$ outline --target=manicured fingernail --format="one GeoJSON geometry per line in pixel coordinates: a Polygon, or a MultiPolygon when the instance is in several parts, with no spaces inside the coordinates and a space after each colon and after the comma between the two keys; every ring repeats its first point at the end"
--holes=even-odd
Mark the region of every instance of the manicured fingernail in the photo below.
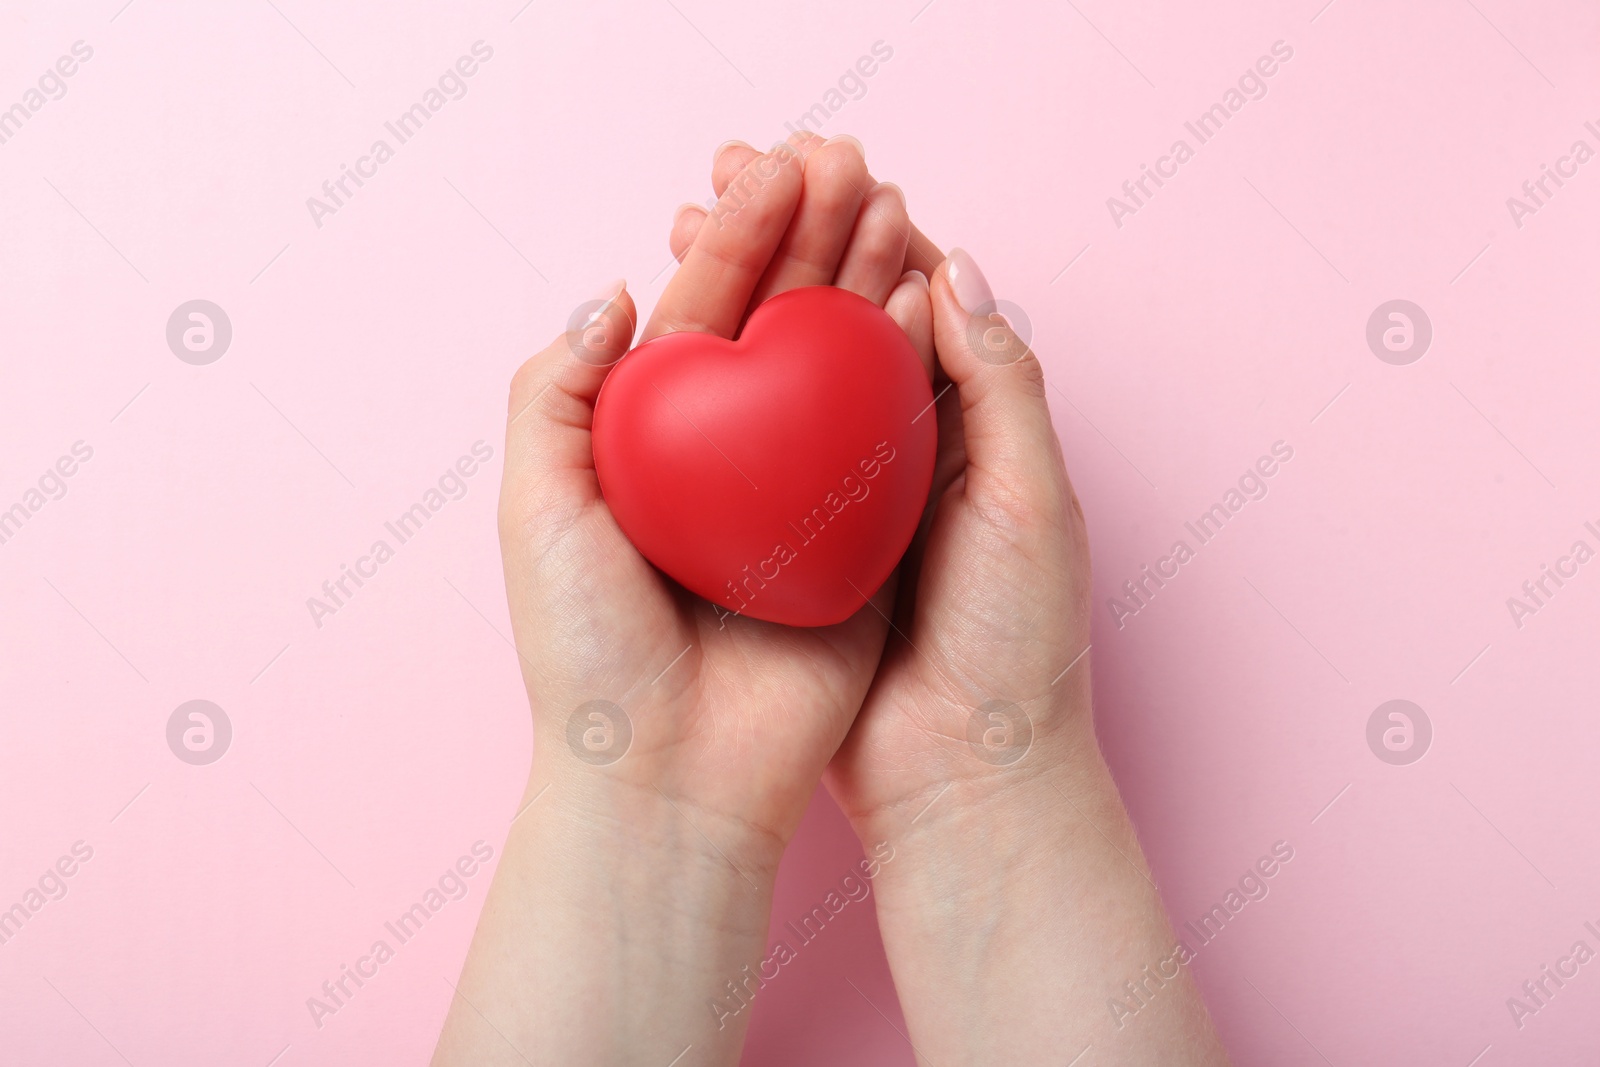
{"type": "Polygon", "coordinates": [[[713,151],[713,163],[714,165],[723,153],[729,149],[735,147],[740,147],[754,151],[753,146],[741,140],[734,139],[723,142],[713,151]]]}
{"type": "Polygon", "coordinates": [[[839,134],[830,138],[824,143],[823,147],[831,146],[836,143],[845,143],[854,146],[864,161],[865,159],[865,151],[864,146],[861,141],[852,135],[844,134],[839,134]]]}
{"type": "Polygon", "coordinates": [[[607,284],[601,292],[594,299],[608,304],[618,299],[626,287],[626,280],[619,278],[607,284]]]}
{"type": "Polygon", "coordinates": [[[954,248],[949,254],[946,264],[947,277],[958,302],[969,314],[976,313],[987,305],[993,306],[993,294],[988,282],[972,257],[964,249],[954,248]]]}

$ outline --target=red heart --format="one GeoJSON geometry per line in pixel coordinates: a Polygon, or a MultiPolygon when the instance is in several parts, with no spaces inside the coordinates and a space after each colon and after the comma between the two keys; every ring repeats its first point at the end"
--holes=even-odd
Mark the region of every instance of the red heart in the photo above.
{"type": "Polygon", "coordinates": [[[759,306],[736,342],[700,333],[674,333],[648,341],[627,354],[610,372],[597,399],[593,422],[593,454],[602,492],[621,529],[646,558],[689,590],[735,613],[796,626],[830,625],[848,619],[887,579],[910,543],[929,494],[936,447],[936,417],[928,378],[905,334],[881,308],[843,289],[821,286],[788,291],[759,306]]]}

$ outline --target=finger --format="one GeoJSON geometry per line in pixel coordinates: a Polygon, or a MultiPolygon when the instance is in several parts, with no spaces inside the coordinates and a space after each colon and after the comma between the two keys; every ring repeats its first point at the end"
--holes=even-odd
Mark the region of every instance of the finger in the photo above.
{"type": "MultiPolygon", "coordinates": [[[[882,183],[872,189],[864,200],[832,284],[856,293],[882,306],[902,279],[909,232],[909,222],[904,195],[897,185],[882,183]]],[[[921,275],[925,291],[927,275],[921,275]]]]}
{"type": "MultiPolygon", "coordinates": [[[[720,146],[714,156],[712,179],[714,193],[720,197],[731,180],[759,153],[744,142],[729,141],[720,146]]],[[[931,278],[945,257],[944,253],[913,223],[909,228],[909,239],[902,270],[916,270],[931,278]]],[[[801,130],[790,136],[787,140],[805,155],[824,143],[821,138],[807,130],[801,130]]],[[[866,178],[866,187],[870,188],[878,183],[869,173],[866,178]]]]}
{"type": "Polygon", "coordinates": [[[644,341],[668,332],[686,331],[711,333],[732,338],[757,286],[785,235],[800,199],[803,166],[793,148],[786,146],[752,161],[729,186],[700,229],[683,262],[666,287],[643,334],[644,341]]]}
{"type": "MultiPolygon", "coordinates": [[[[931,382],[935,360],[932,311],[928,279],[919,272],[911,271],[904,274],[887,298],[884,309],[907,335],[931,382]]],[[[935,417],[929,411],[923,417],[935,417]]]]}
{"type": "Polygon", "coordinates": [[[677,208],[669,236],[669,246],[674,257],[679,263],[683,261],[708,216],[708,212],[694,204],[686,203],[677,208]]]}
{"type": "MultiPolygon", "coordinates": [[[[935,361],[932,311],[928,281],[920,272],[910,271],[905,273],[888,298],[884,309],[906,334],[931,381],[935,361]]],[[[948,482],[935,485],[911,543],[898,571],[900,582],[894,617],[901,630],[909,630],[913,614],[922,549],[939,498],[948,482]]],[[[938,402],[937,398],[923,411],[918,413],[914,420],[940,420],[939,438],[943,442],[946,432],[943,423],[948,405],[938,402]]],[[[936,477],[941,463],[936,461],[936,477]]]]}
{"type": "MultiPolygon", "coordinates": [[[[733,179],[753,160],[762,153],[743,141],[732,140],[719,145],[713,156],[712,183],[714,193],[718,198],[722,196],[733,179]]],[[[802,130],[790,136],[785,142],[799,151],[802,161],[814,147],[821,147],[822,139],[807,131],[802,130]]]]}
{"type": "Polygon", "coordinates": [[[755,289],[752,304],[758,304],[772,296],[795,288],[832,283],[867,191],[865,162],[853,138],[845,140],[836,139],[812,151],[804,161],[804,181],[797,209],[765,275],[755,289]]]}
{"type": "MultiPolygon", "coordinates": [[[[931,277],[945,258],[944,253],[913,224],[907,223],[908,239],[901,271],[918,271],[926,277],[931,277]]],[[[880,184],[869,172],[865,180],[869,189],[880,184]]],[[[859,148],[861,143],[852,138],[859,148]]],[[[865,153],[862,147],[863,157],[865,153]]]]}
{"type": "Polygon", "coordinates": [[[570,318],[567,332],[521,366],[512,379],[508,408],[505,469],[508,491],[529,492],[550,501],[581,502],[598,496],[590,439],[594,403],[608,372],[630,347],[637,315],[633,299],[619,280],[600,297],[579,306],[570,318]]]}
{"type": "MultiPolygon", "coordinates": [[[[945,258],[945,254],[908,218],[907,222],[908,236],[902,270],[907,271],[915,270],[931,278],[945,258]]],[[[869,182],[874,180],[869,174],[869,182]]]]}
{"type": "MultiPolygon", "coordinates": [[[[715,194],[720,197],[734,177],[762,153],[741,140],[729,140],[718,146],[713,155],[712,183],[715,194]]],[[[681,263],[705,219],[708,213],[697,205],[686,203],[678,208],[669,242],[674,258],[681,263]]],[[[811,148],[822,144],[821,139],[807,131],[800,131],[786,140],[799,151],[803,160],[811,148]]]]}
{"type": "Polygon", "coordinates": [[[905,632],[913,632],[917,594],[921,586],[920,575],[930,537],[951,489],[966,473],[966,461],[961,433],[962,429],[958,395],[947,383],[948,394],[936,402],[935,410],[938,420],[939,445],[927,504],[919,520],[918,526],[900,566],[900,591],[897,601],[896,623],[905,632]]]}
{"type": "Polygon", "coordinates": [[[918,271],[931,278],[945,259],[944,253],[915,225],[911,224],[904,265],[904,269],[918,271]]]}
{"type": "Polygon", "coordinates": [[[1035,481],[1032,473],[1042,468],[1061,468],[1060,453],[1045,399],[1045,380],[1037,357],[997,315],[983,314],[994,309],[992,291],[970,254],[955,248],[930,284],[937,358],[959,394],[970,494],[975,473],[995,479],[1014,494],[1035,481]]]}

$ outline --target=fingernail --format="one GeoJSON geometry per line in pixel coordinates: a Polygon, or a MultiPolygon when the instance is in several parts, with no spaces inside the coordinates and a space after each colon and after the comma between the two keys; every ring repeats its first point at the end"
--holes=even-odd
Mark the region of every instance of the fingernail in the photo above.
{"type": "Polygon", "coordinates": [[[723,142],[713,151],[713,165],[717,162],[722,154],[729,149],[735,147],[739,147],[754,150],[752,146],[741,140],[734,139],[723,142]]]}
{"type": "Polygon", "coordinates": [[[897,284],[897,286],[912,282],[919,284],[922,289],[926,290],[929,285],[928,277],[918,270],[909,270],[904,273],[897,284]]]}
{"type": "Polygon", "coordinates": [[[868,196],[876,196],[886,191],[891,192],[899,198],[902,203],[905,203],[905,195],[903,189],[894,183],[888,182],[880,182],[871,189],[868,196]]]}
{"type": "Polygon", "coordinates": [[[864,161],[865,159],[865,151],[864,146],[861,141],[852,135],[844,134],[839,134],[830,138],[824,143],[823,148],[838,143],[846,143],[854,146],[864,161]]]}
{"type": "Polygon", "coordinates": [[[617,300],[626,288],[626,280],[619,278],[607,284],[603,290],[594,298],[608,305],[617,300]]]}
{"type": "Polygon", "coordinates": [[[693,210],[697,211],[701,209],[699,205],[691,202],[684,202],[678,206],[674,213],[672,223],[672,229],[676,229],[683,215],[687,212],[693,210]]]}
{"type": "Polygon", "coordinates": [[[988,282],[972,257],[964,249],[956,248],[951,250],[946,262],[946,274],[958,303],[970,314],[978,312],[982,308],[993,305],[993,294],[988,282]]]}

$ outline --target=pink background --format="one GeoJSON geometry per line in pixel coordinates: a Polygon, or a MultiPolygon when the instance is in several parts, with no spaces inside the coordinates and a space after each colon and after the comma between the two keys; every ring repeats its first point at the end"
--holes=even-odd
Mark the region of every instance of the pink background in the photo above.
{"type": "MultiPolygon", "coordinates": [[[[1097,602],[1093,655],[1101,733],[1175,923],[1200,916],[1280,839],[1296,856],[1193,965],[1238,1064],[1576,1064],[1600,1056],[1600,961],[1588,965],[1519,1030],[1504,1002],[1600,921],[1595,692],[1600,563],[1591,562],[1519,630],[1505,602],[1600,520],[1594,308],[1600,161],[1591,161],[1519,228],[1505,202],[1600,121],[1593,5],[1475,0],[1013,4],[952,0],[755,5],[686,0],[575,4],[145,0],[0,9],[0,107],[10,106],[78,39],[95,54],[0,151],[0,509],[14,504],[79,439],[94,455],[0,552],[0,908],[14,903],[80,838],[94,855],[0,952],[0,1059],[9,1064],[424,1064],[484,895],[485,871],[319,1030],[304,1004],[479,838],[499,851],[529,759],[528,713],[510,649],[493,518],[508,375],[608,279],[623,274],[647,306],[668,277],[667,224],[676,203],[706,198],[710,148],[730,136],[767,146],[881,39],[894,55],[822,128],[861,136],[876,176],[900,182],[928,234],[974,251],[1001,296],[1025,308],[1053,386],[1050,403],[1094,537],[1097,602]],[[1295,450],[1269,487],[1120,631],[1104,603],[1280,439],[1295,450]],[[480,38],[495,51],[467,87],[320,229],[304,204],[480,38]],[[496,459],[320,629],[304,603],[481,439],[496,459]],[[1115,225],[1105,203],[1281,39],[1294,58],[1136,214],[1115,225]],[[180,363],[163,336],[172,309],[194,297],[218,302],[233,322],[232,348],[209,367],[180,363]],[[1389,366],[1366,347],[1368,314],[1395,297],[1424,307],[1435,337],[1420,362],[1389,366]],[[166,747],[172,709],[200,697],[224,707],[235,736],[219,763],[190,767],[166,747]],[[1395,697],[1425,708],[1435,732],[1425,759],[1392,767],[1367,748],[1367,717],[1395,697]]],[[[870,909],[853,907],[757,1001],[747,1063],[912,1064],[870,909]]],[[[785,865],[773,923],[807,911],[859,853],[838,812],[820,795],[785,865]]]]}

